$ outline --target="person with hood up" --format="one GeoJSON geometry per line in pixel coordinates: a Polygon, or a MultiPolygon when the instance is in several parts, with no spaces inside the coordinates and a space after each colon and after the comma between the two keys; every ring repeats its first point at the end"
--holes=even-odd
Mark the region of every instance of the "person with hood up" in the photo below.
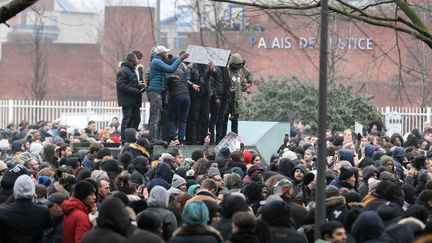
{"type": "Polygon", "coordinates": [[[293,190],[294,190],[293,194],[293,198],[295,198],[295,197],[300,190],[300,184],[304,181],[304,177],[308,174],[309,171],[308,170],[304,165],[300,164],[296,165],[292,170],[290,178],[292,178],[293,190]]]}
{"type": "Polygon", "coordinates": [[[189,55],[188,53],[184,53],[178,58],[174,59],[170,65],[165,62],[168,57],[168,53],[170,50],[163,46],[157,46],[153,48],[153,52],[151,56],[149,81],[147,91],[147,95],[150,103],[150,107],[149,128],[151,142],[155,142],[159,140],[159,132],[162,106],[163,102],[162,98],[165,94],[167,85],[166,83],[167,75],[175,72],[178,68],[184,59],[186,59],[189,55]]]}
{"type": "Polygon", "coordinates": [[[222,236],[220,234],[216,229],[211,226],[207,225],[207,223],[209,220],[209,211],[205,203],[201,202],[193,202],[185,207],[182,214],[183,224],[180,228],[175,231],[172,239],[171,237],[170,243],[182,243],[197,242],[216,243],[223,242],[222,236]]]}
{"type": "Polygon", "coordinates": [[[363,168],[362,173],[362,175],[363,181],[358,190],[361,197],[364,198],[369,192],[369,187],[368,180],[371,178],[377,179],[378,177],[379,172],[377,168],[375,166],[371,165],[363,168]]]}
{"type": "Polygon", "coordinates": [[[353,224],[351,229],[351,233],[354,238],[359,242],[368,243],[375,242],[381,235],[384,231],[384,224],[376,211],[366,211],[361,213],[357,219],[353,224]]]}
{"type": "Polygon", "coordinates": [[[291,173],[294,167],[295,167],[295,163],[290,160],[291,159],[286,158],[282,158],[279,160],[278,167],[278,172],[284,176],[290,178],[291,178],[291,173]]]}
{"type": "Polygon", "coordinates": [[[125,61],[121,64],[121,68],[117,74],[117,91],[118,105],[122,107],[122,111],[123,117],[121,124],[121,137],[124,144],[124,131],[128,128],[133,128],[137,131],[140,121],[140,109],[142,101],[142,94],[145,90],[144,86],[138,82],[138,78],[135,72],[135,68],[138,64],[138,59],[136,55],[131,52],[126,55],[125,61]]]}
{"type": "Polygon", "coordinates": [[[63,243],[80,243],[83,237],[87,232],[91,230],[93,226],[89,219],[89,214],[95,206],[96,200],[96,188],[89,182],[84,180],[79,182],[75,186],[74,193],[74,197],[63,202],[61,206],[63,212],[65,216],[63,223],[63,243]]]}
{"type": "MultiPolygon", "coordinates": [[[[134,143],[130,143],[128,147],[124,149],[123,150],[122,152],[128,151],[128,152],[132,153],[133,157],[135,158],[139,156],[143,156],[147,158],[147,159],[150,158],[150,151],[149,153],[150,144],[147,138],[143,136],[140,136],[134,143]]],[[[126,169],[128,168],[123,168],[126,169]]]]}
{"type": "Polygon", "coordinates": [[[15,202],[0,208],[0,231],[2,232],[0,235],[0,242],[17,243],[27,242],[42,243],[43,241],[43,231],[50,228],[52,224],[50,214],[47,208],[33,204],[32,200],[35,195],[35,185],[31,178],[27,175],[22,175],[17,178],[13,187],[13,193],[15,200],[15,202]]]}
{"type": "Polygon", "coordinates": [[[170,167],[167,163],[163,162],[160,162],[157,167],[155,173],[156,171],[155,177],[148,183],[147,188],[149,193],[150,193],[153,187],[158,185],[163,187],[168,190],[171,188],[173,173],[170,167]]]}
{"type": "MultiPolygon", "coordinates": [[[[170,238],[177,227],[177,220],[174,213],[168,210],[169,202],[170,195],[166,189],[160,186],[155,186],[150,192],[149,198],[147,202],[148,208],[143,211],[144,212],[150,211],[160,216],[163,222],[163,237],[167,242],[170,238]]],[[[138,214],[138,219],[140,216],[138,214]]]]}
{"type": "Polygon", "coordinates": [[[137,185],[147,185],[149,182],[149,178],[145,175],[148,171],[148,166],[149,162],[147,158],[143,156],[137,156],[133,161],[133,165],[134,170],[131,176],[131,182],[137,185]]]}
{"type": "Polygon", "coordinates": [[[81,242],[84,243],[102,242],[107,243],[120,243],[127,242],[127,232],[129,224],[129,216],[126,208],[119,198],[112,197],[105,200],[101,205],[99,211],[99,215],[97,219],[97,226],[92,230],[86,234],[81,242]]]}
{"type": "Polygon", "coordinates": [[[271,242],[274,243],[292,242],[295,243],[307,243],[306,239],[298,233],[293,226],[291,217],[290,212],[290,208],[288,204],[282,201],[275,200],[268,203],[263,207],[261,211],[262,215],[262,219],[269,225],[271,234],[271,242]]]}
{"type": "Polygon", "coordinates": [[[231,122],[231,131],[238,134],[238,121],[240,114],[245,113],[245,99],[243,95],[243,91],[249,87],[253,83],[252,79],[252,75],[250,71],[245,68],[245,61],[239,53],[235,53],[230,56],[228,62],[228,66],[224,75],[228,75],[230,81],[231,79],[230,91],[229,95],[230,99],[227,112],[225,116],[224,123],[225,127],[228,121],[228,116],[231,122]]]}

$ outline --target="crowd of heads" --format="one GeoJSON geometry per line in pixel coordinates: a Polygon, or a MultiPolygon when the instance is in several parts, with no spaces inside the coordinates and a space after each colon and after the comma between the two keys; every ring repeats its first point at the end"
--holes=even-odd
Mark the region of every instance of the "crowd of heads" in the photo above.
{"type": "Polygon", "coordinates": [[[414,130],[405,136],[395,133],[389,137],[375,127],[366,134],[354,134],[350,129],[327,133],[326,178],[325,200],[326,223],[315,230],[317,139],[300,120],[286,135],[281,145],[270,158],[264,158],[256,151],[243,149],[232,151],[226,148],[215,151],[206,146],[192,152],[190,157],[183,155],[182,146],[170,146],[161,154],[154,154],[147,134],[138,133],[133,129],[126,132],[128,139],[116,156],[96,138],[80,134],[73,134],[74,138],[94,139],[88,149],[73,150],[75,140],[59,135],[63,129],[54,125],[37,127],[33,126],[16,129],[11,126],[1,131],[0,192],[0,226],[9,233],[1,234],[0,238],[7,241],[15,237],[25,241],[27,234],[47,242],[58,236],[65,242],[77,238],[85,242],[116,238],[116,242],[136,242],[144,240],[151,242],[314,242],[314,234],[319,229],[322,241],[335,242],[411,242],[416,239],[427,241],[432,228],[432,154],[431,150],[432,134],[430,128],[414,130]],[[30,219],[33,215],[39,215],[37,227],[15,236],[15,221],[30,219]],[[80,232],[74,228],[77,219],[81,222],[80,232]],[[30,202],[35,208],[27,208],[22,202],[30,202]]]}

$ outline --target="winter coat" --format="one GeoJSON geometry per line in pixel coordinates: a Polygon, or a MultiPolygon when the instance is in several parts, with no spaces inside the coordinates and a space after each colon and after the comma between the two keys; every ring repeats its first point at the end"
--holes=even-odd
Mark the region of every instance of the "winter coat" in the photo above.
{"type": "Polygon", "coordinates": [[[325,201],[326,208],[327,212],[327,217],[329,221],[334,221],[332,220],[338,221],[342,223],[344,222],[346,215],[348,211],[348,208],[346,204],[345,197],[341,196],[332,196],[334,197],[327,198],[325,201]]]}
{"type": "MultiPolygon", "coordinates": [[[[138,156],[143,156],[147,158],[150,158],[150,154],[148,150],[144,147],[141,146],[136,143],[131,143],[128,147],[128,148],[123,151],[126,151],[131,152],[134,157],[134,158],[138,156]]],[[[125,167],[124,169],[126,169],[125,167]]]]}
{"type": "Polygon", "coordinates": [[[191,98],[198,97],[210,97],[213,95],[211,87],[212,86],[211,82],[214,80],[210,79],[211,72],[209,68],[206,66],[207,65],[194,63],[189,65],[190,72],[188,72],[188,76],[187,79],[190,80],[191,84],[195,84],[200,86],[200,90],[201,91],[197,92],[193,90],[190,90],[191,98]]]}
{"type": "Polygon", "coordinates": [[[229,241],[225,241],[228,243],[260,243],[260,242],[256,234],[247,232],[243,232],[245,233],[236,233],[231,236],[229,241]]]}
{"type": "Polygon", "coordinates": [[[297,229],[303,225],[304,219],[307,213],[307,209],[304,207],[294,202],[289,198],[283,198],[283,199],[288,205],[290,209],[290,213],[291,217],[293,220],[295,228],[297,229]]]}
{"type": "Polygon", "coordinates": [[[219,231],[222,236],[224,240],[229,240],[232,234],[232,218],[228,218],[222,217],[221,218],[218,222],[213,223],[213,225],[212,226],[219,231]]]}
{"type": "Polygon", "coordinates": [[[301,235],[294,229],[287,227],[282,227],[270,226],[271,238],[271,243],[283,243],[287,242],[294,243],[305,243],[307,242],[305,237],[301,235]]]}
{"type": "Polygon", "coordinates": [[[177,69],[172,75],[168,77],[167,81],[168,93],[168,97],[171,98],[183,94],[189,95],[189,85],[193,84],[188,82],[190,82],[187,78],[187,74],[189,71],[189,69],[187,65],[183,63],[181,63],[179,67],[177,69]],[[175,79],[171,76],[175,75],[179,77],[179,79],[175,79]]]}
{"type": "Polygon", "coordinates": [[[378,169],[374,166],[365,166],[362,171],[363,181],[358,190],[361,197],[364,198],[369,192],[368,178],[369,179],[375,172],[378,176],[378,169]]]}
{"type": "MultiPolygon", "coordinates": [[[[169,203],[169,199],[170,195],[166,190],[159,186],[155,186],[152,190],[150,197],[147,202],[148,208],[144,210],[144,212],[149,211],[159,215],[162,220],[163,226],[162,225],[163,231],[163,237],[167,242],[170,238],[177,227],[177,221],[174,213],[168,210],[169,203]]],[[[136,217],[139,218],[139,215],[136,217]]]]}
{"type": "Polygon", "coordinates": [[[121,68],[117,74],[117,90],[118,106],[137,106],[141,107],[142,99],[142,95],[141,88],[138,82],[134,67],[130,62],[124,62],[121,64],[121,68]]]}
{"type": "Polygon", "coordinates": [[[53,220],[53,226],[49,231],[45,231],[44,242],[47,243],[60,243],[62,242],[62,238],[63,232],[62,234],[63,221],[64,217],[62,216],[61,216],[54,219],[53,220]]]}
{"type": "MultiPolygon", "coordinates": [[[[243,96],[242,84],[247,83],[252,83],[252,79],[251,74],[245,67],[241,68],[241,69],[234,71],[228,68],[228,74],[231,82],[231,86],[234,87],[234,102],[233,107],[231,107],[230,114],[240,114],[245,112],[245,99],[243,96]]],[[[242,58],[239,53],[235,53],[231,55],[231,56],[228,62],[229,65],[234,64],[240,64],[246,62],[242,58]]]]}
{"type": "Polygon", "coordinates": [[[64,201],[61,206],[63,212],[65,216],[63,223],[63,243],[80,243],[83,237],[87,232],[91,230],[93,226],[90,221],[88,216],[89,212],[84,203],[80,200],[75,198],[71,198],[71,199],[64,201]]]}
{"type": "Polygon", "coordinates": [[[215,70],[210,72],[210,77],[211,81],[210,83],[212,91],[212,97],[210,97],[214,99],[217,98],[226,98],[229,92],[230,83],[230,79],[225,74],[224,76],[224,72],[227,72],[226,67],[216,67],[215,70]]]}
{"type": "Polygon", "coordinates": [[[166,64],[161,58],[161,57],[156,54],[153,54],[152,59],[150,65],[150,69],[149,84],[147,88],[147,92],[152,92],[161,93],[166,91],[166,86],[167,88],[166,82],[167,74],[170,74],[175,72],[181,63],[181,59],[175,59],[175,61],[170,65],[166,64]]]}
{"type": "Polygon", "coordinates": [[[174,231],[173,238],[168,242],[173,243],[186,243],[195,242],[216,243],[223,242],[223,239],[219,232],[214,228],[210,226],[205,225],[201,226],[189,226],[185,225],[174,231]]]}
{"type": "Polygon", "coordinates": [[[97,227],[84,236],[82,243],[104,242],[105,243],[116,243],[127,242],[127,233],[128,227],[130,223],[129,216],[125,206],[118,198],[109,198],[103,202],[99,211],[99,215],[97,219],[97,227]]]}
{"type": "Polygon", "coordinates": [[[87,169],[91,172],[95,170],[95,164],[94,160],[95,160],[94,156],[90,154],[87,154],[83,161],[83,167],[87,169]]]}
{"type": "Polygon", "coordinates": [[[360,214],[353,224],[351,228],[351,233],[353,237],[358,241],[356,242],[362,242],[371,241],[379,238],[384,230],[384,224],[377,212],[373,211],[367,211],[360,214]]]}
{"type": "Polygon", "coordinates": [[[0,208],[0,242],[15,243],[30,242],[34,243],[43,242],[43,231],[51,227],[51,217],[47,208],[36,205],[32,203],[31,199],[19,199],[10,204],[0,208]]]}

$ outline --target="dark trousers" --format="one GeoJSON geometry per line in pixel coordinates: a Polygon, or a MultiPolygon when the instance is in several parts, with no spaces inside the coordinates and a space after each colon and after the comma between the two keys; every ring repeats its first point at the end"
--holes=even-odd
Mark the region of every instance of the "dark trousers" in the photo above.
{"type": "Polygon", "coordinates": [[[225,136],[226,134],[226,130],[224,133],[224,121],[228,102],[226,97],[221,97],[220,99],[220,103],[216,103],[215,100],[211,100],[210,105],[210,114],[211,114],[209,127],[209,131],[211,135],[211,142],[214,143],[214,141],[217,145],[225,136]]]}
{"type": "Polygon", "coordinates": [[[124,131],[128,128],[133,128],[137,130],[140,123],[141,118],[140,115],[140,107],[138,106],[124,106],[123,105],[122,110],[123,117],[121,125],[121,135],[122,141],[124,138],[124,131]]]}
{"type": "Polygon", "coordinates": [[[168,102],[167,121],[167,131],[169,140],[174,140],[177,138],[181,141],[185,141],[186,129],[187,123],[187,119],[190,103],[190,99],[189,94],[181,94],[170,98],[168,102]]]}
{"type": "Polygon", "coordinates": [[[194,144],[203,144],[205,136],[207,136],[209,126],[209,122],[210,102],[209,97],[202,97],[195,95],[191,95],[191,103],[189,112],[188,125],[188,135],[187,139],[189,143],[194,144]]]}

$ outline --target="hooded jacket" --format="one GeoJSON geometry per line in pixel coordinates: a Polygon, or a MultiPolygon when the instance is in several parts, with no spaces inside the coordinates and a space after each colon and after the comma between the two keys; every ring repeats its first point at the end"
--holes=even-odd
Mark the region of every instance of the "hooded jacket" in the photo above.
{"type": "Polygon", "coordinates": [[[121,63],[121,68],[117,74],[117,90],[118,106],[137,106],[141,107],[142,99],[142,93],[140,92],[140,88],[133,64],[126,62],[121,63]]]}
{"type": "Polygon", "coordinates": [[[345,160],[350,162],[352,166],[356,166],[354,164],[354,152],[352,150],[346,149],[342,149],[338,151],[340,159],[340,161],[345,160]]]}
{"type": "Polygon", "coordinates": [[[18,199],[18,200],[4,207],[0,207],[0,242],[17,243],[28,242],[43,243],[43,230],[47,229],[51,227],[51,218],[48,209],[34,204],[32,203],[31,199],[18,199]]]}
{"type": "MultiPolygon", "coordinates": [[[[163,238],[168,241],[177,227],[177,221],[174,213],[167,209],[169,205],[169,199],[170,195],[166,189],[160,186],[155,186],[151,191],[147,202],[148,208],[143,211],[149,211],[159,215],[163,222],[163,238]]],[[[139,218],[139,215],[136,217],[139,218]]]]}
{"type": "Polygon", "coordinates": [[[369,192],[369,188],[368,181],[375,172],[378,176],[378,169],[374,166],[367,166],[363,168],[362,173],[363,177],[363,181],[358,190],[361,197],[364,198],[369,192]]]}
{"type": "Polygon", "coordinates": [[[181,59],[175,59],[175,61],[170,65],[166,64],[161,58],[160,56],[154,53],[152,56],[152,59],[150,64],[150,68],[149,85],[147,89],[147,92],[152,92],[159,93],[159,94],[166,91],[167,85],[166,83],[167,75],[175,72],[181,63],[181,59]]]}
{"type": "Polygon", "coordinates": [[[63,243],[80,243],[84,235],[85,234],[92,229],[93,226],[90,221],[88,216],[89,212],[85,205],[83,201],[75,198],[71,198],[71,199],[64,201],[61,206],[62,210],[64,214],[63,229],[63,243]]]}
{"type": "Polygon", "coordinates": [[[144,185],[148,184],[149,180],[146,174],[148,171],[148,167],[147,169],[148,162],[149,162],[147,158],[143,156],[139,156],[135,158],[133,162],[134,164],[134,170],[131,176],[131,182],[136,184],[139,185],[144,185]]]}
{"type": "Polygon", "coordinates": [[[244,66],[237,70],[233,70],[232,68],[235,64],[240,65],[244,65],[245,61],[239,53],[235,53],[230,56],[228,63],[228,72],[231,83],[235,90],[235,94],[234,107],[231,107],[231,114],[239,114],[245,112],[245,100],[243,96],[242,83],[252,83],[252,79],[251,74],[244,66]]]}
{"type": "Polygon", "coordinates": [[[97,227],[91,231],[83,237],[82,243],[104,242],[107,243],[116,243],[127,242],[126,235],[127,237],[127,230],[130,223],[129,216],[127,211],[124,205],[119,198],[112,197],[105,200],[102,204],[99,211],[99,215],[97,219],[97,227]]]}
{"type": "Polygon", "coordinates": [[[378,239],[384,230],[384,224],[377,212],[373,211],[366,211],[361,213],[353,224],[351,228],[351,233],[355,239],[359,242],[371,242],[374,240],[378,239]]]}
{"type": "Polygon", "coordinates": [[[222,237],[218,231],[212,227],[207,225],[202,225],[204,226],[183,226],[175,231],[174,233],[174,237],[171,239],[170,243],[182,243],[197,242],[216,243],[223,242],[223,238],[222,237]]]}
{"type": "Polygon", "coordinates": [[[290,160],[291,159],[285,158],[281,158],[279,162],[278,168],[278,172],[283,175],[292,179],[291,176],[292,176],[291,173],[294,167],[295,167],[295,163],[290,160]]]}

